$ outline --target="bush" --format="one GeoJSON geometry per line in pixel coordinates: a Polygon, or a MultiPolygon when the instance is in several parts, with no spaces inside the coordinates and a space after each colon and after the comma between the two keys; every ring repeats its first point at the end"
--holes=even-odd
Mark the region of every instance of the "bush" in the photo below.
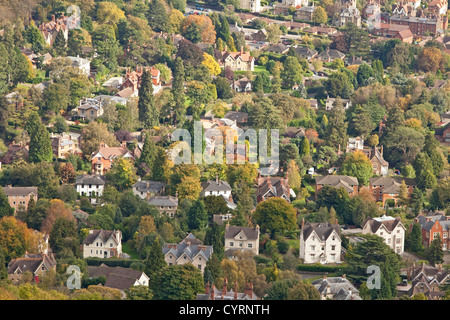
{"type": "Polygon", "coordinates": [[[316,272],[326,272],[331,273],[338,272],[342,270],[344,266],[343,265],[337,266],[317,265],[319,264],[309,265],[301,264],[297,266],[297,270],[299,271],[316,272]]]}

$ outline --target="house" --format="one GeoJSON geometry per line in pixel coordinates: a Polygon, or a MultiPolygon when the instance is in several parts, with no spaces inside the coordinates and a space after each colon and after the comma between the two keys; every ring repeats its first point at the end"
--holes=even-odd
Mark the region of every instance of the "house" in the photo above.
{"type": "Polygon", "coordinates": [[[300,138],[305,136],[305,131],[306,129],[302,127],[286,127],[286,128],[283,132],[283,136],[291,139],[294,138],[300,138]]]}
{"type": "Polygon", "coordinates": [[[439,141],[445,143],[450,143],[450,122],[448,122],[448,123],[441,127],[436,128],[435,131],[435,138],[439,141]]]}
{"type": "Polygon", "coordinates": [[[322,52],[316,57],[320,60],[327,62],[331,62],[336,59],[342,59],[342,61],[345,57],[345,54],[335,49],[328,49],[322,52]]]}
{"type": "Polygon", "coordinates": [[[399,194],[401,182],[404,180],[407,186],[407,190],[409,195],[411,195],[417,185],[414,179],[409,178],[397,177],[374,177],[369,179],[369,190],[373,195],[375,201],[381,202],[383,206],[386,204],[386,200],[391,199],[397,202],[397,198],[399,194]]]}
{"type": "Polygon", "coordinates": [[[251,92],[252,90],[252,83],[254,82],[246,77],[244,77],[237,80],[232,80],[231,85],[231,87],[234,91],[239,92],[251,92]]]}
{"type": "Polygon", "coordinates": [[[88,234],[83,241],[83,258],[92,257],[102,258],[121,257],[122,255],[122,232],[119,230],[100,230],[90,229],[88,234]]]}
{"type": "Polygon", "coordinates": [[[380,22],[373,27],[370,32],[374,35],[392,39],[399,39],[403,42],[412,43],[414,39],[414,35],[411,31],[409,25],[403,25],[387,23],[380,22]]]}
{"type": "Polygon", "coordinates": [[[135,159],[133,152],[127,149],[125,141],[120,147],[110,147],[105,143],[101,141],[98,151],[93,153],[91,156],[92,173],[98,175],[102,175],[111,169],[112,164],[116,159],[123,158],[133,160],[135,159]]]}
{"type": "Polygon", "coordinates": [[[407,293],[408,296],[411,297],[419,293],[423,293],[427,298],[429,300],[441,300],[445,294],[445,292],[441,288],[450,283],[450,276],[449,271],[443,268],[441,264],[434,267],[426,265],[423,261],[421,265],[416,265],[415,262],[409,271],[408,269],[408,281],[412,281],[411,287],[407,293]]]}
{"type": "Polygon", "coordinates": [[[112,267],[102,264],[98,266],[88,266],[87,269],[89,278],[92,279],[98,278],[102,276],[106,277],[106,282],[104,283],[104,287],[118,289],[122,291],[128,290],[134,286],[149,286],[149,277],[142,271],[135,270],[118,266],[112,267]]]}
{"type": "MultiPolygon", "coordinates": [[[[51,46],[60,30],[62,30],[65,39],[67,42],[68,38],[69,25],[67,25],[67,17],[62,16],[56,20],[55,14],[51,16],[51,21],[45,23],[39,24],[39,29],[43,36],[46,45],[51,46]]],[[[70,28],[74,28],[71,25],[70,28]]]]}
{"type": "Polygon", "coordinates": [[[307,222],[306,224],[302,221],[300,238],[299,257],[305,264],[322,263],[320,264],[339,263],[342,261],[341,256],[341,245],[340,228],[338,224],[322,223],[313,223],[307,222]]]}
{"type": "Polygon", "coordinates": [[[438,15],[439,16],[434,15],[427,17],[409,17],[397,15],[392,15],[388,17],[387,21],[383,21],[393,24],[404,25],[408,25],[412,33],[416,36],[422,37],[428,35],[435,37],[439,35],[444,33],[448,26],[448,18],[446,15],[442,16],[438,15]]]}
{"type": "Polygon", "coordinates": [[[416,16],[416,11],[414,5],[410,2],[405,1],[401,1],[392,5],[392,15],[406,16],[407,17],[412,16],[416,16]]]}
{"type": "Polygon", "coordinates": [[[303,29],[311,27],[311,25],[307,23],[298,22],[292,21],[288,21],[283,23],[283,25],[289,30],[296,31],[303,30],[303,29]]]}
{"type": "Polygon", "coordinates": [[[258,224],[256,227],[252,227],[230,226],[228,222],[225,229],[225,236],[224,247],[225,255],[230,258],[234,258],[234,251],[249,251],[254,253],[254,255],[259,255],[259,243],[260,229],[258,224]]]}
{"type": "Polygon", "coordinates": [[[316,8],[318,8],[313,5],[311,6],[304,6],[296,10],[294,15],[294,19],[297,20],[311,22],[313,21],[313,15],[316,8]]]}
{"type": "Polygon", "coordinates": [[[318,35],[327,35],[329,36],[337,33],[338,31],[337,29],[329,27],[314,26],[306,29],[304,29],[304,32],[313,34],[318,35]]]}
{"type": "Polygon", "coordinates": [[[359,65],[365,63],[363,59],[360,57],[353,56],[349,56],[345,61],[346,66],[359,65]]]}
{"type": "Polygon", "coordinates": [[[11,164],[15,162],[15,161],[22,160],[27,161],[28,159],[29,151],[29,147],[26,145],[22,143],[18,143],[12,142],[14,143],[9,144],[6,152],[0,159],[0,163],[5,164],[11,164]]]}
{"type": "Polygon", "coordinates": [[[324,176],[319,176],[315,177],[316,183],[315,190],[316,198],[318,193],[324,185],[332,186],[336,188],[344,188],[345,192],[346,190],[350,196],[356,195],[358,192],[358,185],[359,187],[358,179],[355,177],[346,176],[342,175],[328,175],[324,176]]]}
{"type": "Polygon", "coordinates": [[[69,58],[71,61],[71,66],[81,71],[84,75],[89,76],[90,74],[90,60],[76,56],[78,57],[71,56],[66,57],[69,58]]]}
{"type": "Polygon", "coordinates": [[[51,141],[52,150],[55,157],[60,159],[62,158],[66,158],[68,155],[78,153],[76,152],[81,152],[78,146],[78,140],[71,135],[66,133],[56,134],[52,132],[50,137],[51,141]]]}
{"type": "Polygon", "coordinates": [[[159,211],[162,215],[164,212],[168,216],[172,218],[175,216],[178,206],[178,198],[176,195],[175,197],[171,196],[153,196],[148,199],[148,203],[155,206],[159,211]]]}
{"type": "Polygon", "coordinates": [[[288,52],[289,48],[289,47],[282,43],[277,43],[279,44],[274,44],[264,49],[264,51],[270,52],[273,53],[284,54],[288,52]]]}
{"type": "Polygon", "coordinates": [[[169,265],[181,265],[189,263],[195,266],[203,273],[205,269],[207,261],[211,258],[213,251],[213,246],[208,245],[204,245],[203,242],[195,238],[195,237],[191,232],[179,243],[167,243],[163,245],[162,251],[164,255],[165,262],[169,265]]]}
{"type": "Polygon", "coordinates": [[[357,27],[361,27],[361,16],[360,12],[356,7],[350,6],[342,11],[339,15],[338,20],[338,24],[341,28],[342,27],[346,26],[348,23],[352,23],[356,25],[357,27]]]}
{"type": "Polygon", "coordinates": [[[14,213],[16,214],[18,210],[23,209],[21,210],[26,210],[31,199],[32,199],[36,202],[38,199],[38,187],[24,187],[20,186],[16,187],[9,185],[5,187],[2,187],[8,199],[10,205],[15,211],[14,213]]]}
{"type": "Polygon", "coordinates": [[[265,29],[261,29],[251,34],[249,38],[251,38],[248,40],[251,40],[261,42],[265,42],[267,39],[267,31],[265,29]]]}
{"type": "Polygon", "coordinates": [[[376,146],[372,149],[370,149],[370,152],[368,156],[372,164],[373,172],[374,175],[382,176],[386,176],[388,174],[389,164],[383,157],[383,146],[381,146],[379,150],[376,146]]]}
{"type": "Polygon", "coordinates": [[[314,58],[318,55],[318,52],[316,50],[308,48],[308,47],[297,46],[295,49],[296,54],[302,58],[304,58],[308,60],[309,61],[314,58]]]}
{"type": "MultiPolygon", "coordinates": [[[[325,108],[326,111],[330,111],[334,106],[337,98],[332,98],[328,96],[327,96],[325,108]]],[[[344,99],[340,98],[341,101],[345,110],[351,107],[352,105],[352,103],[350,99],[344,99]]]]}
{"type": "Polygon", "coordinates": [[[152,80],[153,94],[157,93],[162,89],[160,75],[160,70],[154,67],[147,67],[137,66],[135,70],[131,71],[131,69],[127,68],[124,80],[118,89],[119,91],[116,95],[127,98],[133,97],[137,97],[141,82],[142,76],[145,71],[150,72],[151,80],[152,80]]]}
{"type": "Polygon", "coordinates": [[[261,0],[240,0],[239,4],[240,2],[239,8],[242,10],[247,10],[251,12],[260,12],[261,10],[261,0]]]}
{"type": "Polygon", "coordinates": [[[360,137],[354,137],[356,138],[350,137],[349,137],[346,150],[347,153],[352,152],[356,150],[360,150],[364,149],[364,139],[360,137]]]}
{"type": "Polygon", "coordinates": [[[196,300],[259,300],[258,296],[253,292],[253,285],[251,282],[246,284],[243,292],[238,292],[237,280],[236,280],[233,288],[228,289],[228,281],[225,276],[223,285],[221,290],[217,289],[214,284],[210,285],[208,280],[205,285],[205,289],[204,293],[197,293],[196,300]]]}
{"type": "Polygon", "coordinates": [[[319,292],[321,300],[361,300],[363,299],[359,296],[359,292],[353,284],[343,275],[340,277],[327,277],[326,275],[321,279],[312,281],[311,284],[314,285],[319,292]]]}
{"type": "Polygon", "coordinates": [[[290,4],[280,3],[276,3],[273,12],[276,15],[282,15],[284,16],[289,15],[289,10],[291,7],[291,5],[290,4]]]}
{"type": "Polygon", "coordinates": [[[75,118],[84,120],[93,121],[98,118],[102,116],[104,111],[103,106],[101,99],[88,98],[84,98],[79,101],[79,104],[72,112],[75,118]]]}
{"type": "Polygon", "coordinates": [[[282,177],[277,177],[267,176],[265,177],[258,177],[256,181],[256,199],[258,203],[266,200],[272,197],[277,197],[282,198],[290,203],[291,190],[289,186],[288,178],[282,177]]]}
{"type": "Polygon", "coordinates": [[[108,91],[113,91],[118,90],[123,83],[124,79],[123,77],[119,76],[120,77],[114,76],[116,77],[111,77],[101,85],[108,91]]]}
{"type": "Polygon", "coordinates": [[[369,218],[364,222],[362,230],[362,234],[373,234],[381,237],[384,241],[394,252],[401,255],[404,251],[405,231],[406,229],[402,223],[400,218],[396,218],[389,216],[384,215],[381,217],[373,218],[369,218]]]}
{"type": "Polygon", "coordinates": [[[225,114],[224,118],[232,120],[239,124],[244,124],[248,122],[248,113],[244,112],[234,111],[229,111],[225,114]]]}
{"type": "Polygon", "coordinates": [[[13,259],[8,263],[7,269],[8,275],[8,279],[12,281],[14,285],[17,284],[21,281],[22,277],[25,272],[31,272],[33,275],[35,283],[39,283],[41,277],[45,275],[50,269],[56,271],[56,267],[57,263],[52,253],[48,254],[43,253],[35,254],[30,254],[26,253],[24,257],[13,259]]]}
{"type": "Polygon", "coordinates": [[[201,195],[204,197],[212,195],[215,196],[221,196],[226,200],[231,200],[232,202],[232,194],[231,196],[232,189],[228,182],[222,180],[216,176],[216,180],[207,180],[206,182],[202,183],[202,187],[203,189],[201,195]]]}
{"type": "Polygon", "coordinates": [[[219,60],[219,64],[223,66],[224,68],[228,67],[234,71],[254,71],[255,58],[249,54],[251,52],[244,51],[241,46],[241,50],[237,52],[233,52],[225,51],[221,52],[221,57],[219,60]]]}
{"type": "Polygon", "coordinates": [[[163,196],[165,193],[165,188],[166,184],[162,182],[159,181],[141,180],[132,185],[132,189],[134,194],[142,199],[148,199],[151,197],[159,195],[163,196]]]}
{"type": "Polygon", "coordinates": [[[422,231],[422,242],[425,247],[429,247],[431,243],[435,238],[439,236],[442,242],[442,246],[443,250],[450,250],[450,236],[449,238],[450,230],[450,216],[445,216],[445,214],[440,212],[433,213],[433,212],[427,215],[419,214],[414,220],[414,222],[420,224],[422,231]]]}
{"type": "Polygon", "coordinates": [[[448,0],[433,0],[428,3],[428,8],[427,8],[429,12],[434,14],[437,15],[445,15],[447,14],[448,6],[448,0]]]}
{"type": "Polygon", "coordinates": [[[99,199],[102,195],[104,190],[105,183],[105,179],[103,176],[91,175],[84,175],[80,176],[77,176],[76,180],[75,185],[76,190],[79,196],[85,197],[89,197],[92,204],[98,203],[99,199]]]}

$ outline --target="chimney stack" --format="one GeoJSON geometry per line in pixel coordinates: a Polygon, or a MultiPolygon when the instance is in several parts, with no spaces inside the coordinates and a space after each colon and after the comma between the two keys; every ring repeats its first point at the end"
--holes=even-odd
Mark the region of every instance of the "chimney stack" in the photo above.
{"type": "Polygon", "coordinates": [[[226,277],[225,276],[223,287],[222,294],[222,298],[226,295],[227,291],[227,286],[228,282],[226,277]]]}

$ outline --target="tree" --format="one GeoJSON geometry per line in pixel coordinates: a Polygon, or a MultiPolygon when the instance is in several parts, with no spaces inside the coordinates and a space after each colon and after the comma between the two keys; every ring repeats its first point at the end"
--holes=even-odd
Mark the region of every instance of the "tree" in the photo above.
{"type": "Polygon", "coordinates": [[[356,112],[355,116],[352,119],[349,124],[349,128],[356,136],[360,136],[364,139],[369,137],[370,133],[373,131],[374,127],[369,110],[366,107],[356,106],[355,110],[356,112]]]}
{"type": "Polygon", "coordinates": [[[154,278],[156,283],[152,287],[155,300],[194,300],[198,292],[202,292],[204,290],[204,286],[202,274],[200,270],[191,264],[185,264],[183,265],[173,265],[162,268],[157,277],[154,278]]]}
{"type": "Polygon", "coordinates": [[[7,216],[12,216],[14,213],[14,208],[10,206],[9,200],[4,191],[3,188],[0,188],[0,219],[7,216]]]}
{"type": "Polygon", "coordinates": [[[133,184],[137,182],[138,179],[136,173],[136,169],[132,161],[125,158],[119,158],[112,163],[111,169],[107,172],[106,177],[109,182],[121,191],[130,188],[133,184]]]}
{"type": "Polygon", "coordinates": [[[420,224],[416,223],[414,223],[412,227],[411,232],[408,233],[405,240],[405,247],[415,253],[419,252],[423,250],[422,237],[422,230],[420,224]]]}
{"type": "Polygon", "coordinates": [[[80,147],[82,151],[84,156],[90,160],[90,158],[93,152],[97,151],[100,146],[101,142],[103,142],[110,147],[114,147],[120,145],[112,133],[108,131],[107,124],[99,122],[91,122],[83,128],[82,134],[83,140],[80,147]]]}
{"type": "Polygon", "coordinates": [[[5,261],[10,261],[15,258],[22,257],[27,252],[38,252],[38,236],[32,229],[28,229],[26,224],[11,216],[6,216],[0,219],[0,247],[3,252],[5,261]]]}
{"type": "Polygon", "coordinates": [[[300,281],[299,283],[288,290],[287,296],[287,300],[320,300],[320,295],[318,291],[315,286],[311,284],[306,282],[300,281]]]}
{"type": "Polygon", "coordinates": [[[101,2],[98,4],[97,13],[97,18],[98,22],[103,24],[106,23],[112,22],[117,24],[118,23],[120,19],[125,18],[125,15],[123,11],[119,8],[117,7],[116,3],[104,1],[106,2],[101,2]]]}
{"type": "Polygon", "coordinates": [[[275,23],[272,23],[266,27],[267,37],[267,41],[272,44],[275,44],[279,42],[280,41],[280,37],[282,34],[282,32],[279,25],[275,23]]]}
{"type": "Polygon", "coordinates": [[[186,176],[182,178],[181,179],[181,180],[177,187],[178,195],[180,199],[184,199],[186,198],[191,200],[195,200],[199,197],[201,190],[202,190],[200,181],[198,178],[190,176],[186,176]]]}
{"type": "Polygon", "coordinates": [[[336,98],[333,107],[329,113],[327,129],[326,141],[326,145],[327,145],[337,150],[339,146],[343,149],[345,145],[346,147],[347,139],[347,124],[345,120],[345,110],[343,106],[341,98],[336,98]]]}
{"type": "Polygon", "coordinates": [[[50,134],[41,120],[37,112],[32,112],[26,125],[26,129],[30,137],[29,156],[29,160],[36,163],[37,162],[46,161],[50,162],[53,158],[53,151],[51,145],[50,134]]]}
{"type": "Polygon", "coordinates": [[[314,23],[323,24],[327,23],[328,17],[326,12],[321,6],[317,6],[313,13],[312,20],[314,23]]]}
{"type": "Polygon", "coordinates": [[[150,277],[150,288],[157,282],[157,274],[167,265],[164,259],[164,255],[162,251],[162,245],[159,236],[155,236],[150,245],[145,264],[144,272],[150,277]]]}
{"type": "Polygon", "coordinates": [[[342,174],[357,177],[360,185],[368,185],[369,180],[372,176],[373,172],[372,164],[368,157],[360,150],[356,150],[356,151],[348,155],[344,161],[340,169],[342,174]]]}
{"type": "Polygon", "coordinates": [[[179,122],[183,119],[185,112],[185,107],[184,86],[184,82],[185,78],[184,67],[182,59],[178,57],[175,62],[175,65],[173,73],[172,90],[175,102],[174,119],[175,123],[179,122]]]}
{"type": "Polygon", "coordinates": [[[207,225],[208,218],[208,214],[205,208],[205,205],[202,199],[197,199],[190,208],[187,213],[187,224],[188,226],[191,230],[202,229],[207,225]]]}
{"type": "Polygon", "coordinates": [[[288,56],[285,60],[283,64],[283,71],[281,75],[284,83],[288,89],[292,88],[295,85],[300,84],[302,81],[302,68],[297,58],[292,56],[288,56]]]}
{"type": "Polygon", "coordinates": [[[439,235],[435,236],[426,251],[426,254],[427,258],[433,265],[440,264],[444,261],[444,255],[442,247],[442,241],[440,235],[438,234],[439,235]]]}
{"type": "Polygon", "coordinates": [[[258,224],[260,225],[262,230],[271,233],[272,236],[291,230],[295,227],[296,223],[296,210],[292,206],[292,205],[285,200],[281,198],[274,197],[259,203],[256,207],[253,217],[258,224]]]}
{"type": "Polygon", "coordinates": [[[358,68],[358,70],[356,76],[357,81],[360,87],[366,85],[368,80],[374,76],[374,71],[371,66],[365,63],[362,63],[358,68]]]}
{"type": "Polygon", "coordinates": [[[52,229],[54,222],[59,218],[64,218],[75,221],[75,218],[73,217],[71,208],[62,201],[58,199],[54,199],[50,201],[50,205],[47,210],[47,214],[45,218],[42,223],[41,232],[45,232],[45,233],[49,234],[52,229]]]}
{"type": "Polygon", "coordinates": [[[202,63],[204,65],[208,68],[209,71],[212,76],[216,76],[220,74],[221,70],[219,65],[215,59],[210,55],[206,53],[204,53],[204,59],[202,63]]]}
{"type": "Polygon", "coordinates": [[[66,46],[66,40],[62,29],[60,29],[57,34],[53,43],[53,48],[57,56],[60,56],[65,55],[67,49],[66,46]]]}
{"type": "Polygon", "coordinates": [[[59,114],[62,110],[66,111],[70,101],[69,99],[69,95],[67,95],[68,88],[65,84],[57,83],[51,83],[48,87],[43,90],[44,106],[44,111],[52,111],[59,114]]]}
{"type": "Polygon", "coordinates": [[[401,126],[391,133],[384,137],[384,145],[386,148],[385,156],[389,162],[391,162],[395,165],[402,165],[408,164],[413,162],[413,161],[420,152],[424,144],[424,138],[423,134],[411,128],[401,126]]]}
{"type": "Polygon", "coordinates": [[[152,30],[159,32],[167,32],[169,28],[169,21],[165,6],[162,0],[152,0],[150,4],[146,15],[148,23],[152,30]]]}
{"type": "Polygon", "coordinates": [[[443,56],[441,50],[435,47],[425,47],[419,55],[417,61],[417,68],[425,72],[430,72],[434,74],[439,70],[444,71],[445,69],[443,56]]]}
{"type": "Polygon", "coordinates": [[[138,103],[139,115],[139,119],[143,124],[145,128],[150,128],[159,124],[159,113],[155,106],[153,91],[153,84],[150,72],[145,70],[142,77],[141,84],[139,91],[139,99],[138,103]]]}
{"type": "Polygon", "coordinates": [[[369,275],[367,272],[367,268],[372,265],[379,266],[381,274],[381,288],[376,288],[370,289],[370,294],[373,299],[391,299],[397,296],[397,292],[396,287],[399,280],[400,270],[400,258],[384,241],[381,237],[374,235],[364,235],[364,241],[349,249],[346,255],[347,266],[345,270],[348,277],[358,283],[367,283],[369,275]]]}
{"type": "Polygon", "coordinates": [[[67,183],[74,183],[76,178],[76,173],[72,163],[68,162],[69,163],[61,164],[59,168],[59,172],[62,182],[67,183]]]}
{"type": "Polygon", "coordinates": [[[212,22],[210,18],[206,15],[190,15],[184,19],[182,25],[181,30],[182,28],[182,34],[186,34],[188,29],[192,24],[196,25],[200,33],[201,38],[201,42],[206,43],[214,44],[216,40],[216,31],[212,22]]]}
{"type": "Polygon", "coordinates": [[[44,47],[44,39],[42,34],[40,31],[35,25],[34,20],[27,28],[25,31],[25,37],[27,41],[27,42],[31,44],[31,48],[34,52],[38,53],[42,51],[44,47]]]}
{"type": "Polygon", "coordinates": [[[299,149],[301,157],[302,156],[308,156],[310,153],[310,147],[309,140],[305,137],[302,138],[301,144],[299,149]]]}
{"type": "Polygon", "coordinates": [[[416,173],[416,180],[418,187],[422,190],[431,189],[435,186],[437,181],[433,171],[433,166],[430,158],[424,151],[418,154],[413,163],[413,167],[416,173]]]}
{"type": "Polygon", "coordinates": [[[59,257],[65,256],[66,257],[73,257],[77,256],[78,241],[77,238],[78,235],[76,223],[74,219],[70,219],[63,217],[58,217],[52,225],[49,236],[49,244],[55,254],[59,257]]]}

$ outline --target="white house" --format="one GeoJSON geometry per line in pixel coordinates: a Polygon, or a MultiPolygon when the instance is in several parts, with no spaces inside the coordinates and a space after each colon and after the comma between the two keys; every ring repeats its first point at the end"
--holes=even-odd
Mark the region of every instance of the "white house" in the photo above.
{"type": "Polygon", "coordinates": [[[206,182],[202,184],[203,189],[202,194],[202,196],[206,197],[207,196],[222,196],[225,200],[229,209],[233,210],[236,208],[236,204],[233,201],[231,192],[232,190],[231,186],[225,181],[223,181],[217,177],[216,176],[216,180],[209,180],[206,182]]]}
{"type": "Polygon", "coordinates": [[[122,232],[119,230],[93,230],[91,229],[86,237],[83,242],[83,258],[92,257],[104,258],[117,257],[122,257],[122,232]]]}
{"type": "Polygon", "coordinates": [[[336,225],[328,223],[311,223],[307,222],[306,224],[302,223],[300,239],[300,246],[299,250],[300,258],[305,264],[322,263],[320,264],[335,263],[341,263],[341,241],[339,225],[336,225]]]}
{"type": "Polygon", "coordinates": [[[90,75],[90,60],[77,56],[77,57],[72,56],[68,56],[72,63],[72,67],[79,69],[82,73],[88,76],[90,75]]]}
{"type": "Polygon", "coordinates": [[[383,238],[386,244],[394,250],[398,254],[402,254],[404,250],[405,231],[406,229],[399,218],[395,218],[390,216],[383,215],[382,217],[374,218],[370,218],[365,221],[363,228],[363,234],[372,234],[377,235],[383,238]]]}
{"type": "Polygon", "coordinates": [[[85,196],[90,198],[92,203],[97,203],[98,198],[102,196],[104,189],[105,184],[105,180],[101,176],[93,175],[86,175],[84,176],[78,176],[75,183],[75,187],[77,192],[79,196],[85,196]]]}

